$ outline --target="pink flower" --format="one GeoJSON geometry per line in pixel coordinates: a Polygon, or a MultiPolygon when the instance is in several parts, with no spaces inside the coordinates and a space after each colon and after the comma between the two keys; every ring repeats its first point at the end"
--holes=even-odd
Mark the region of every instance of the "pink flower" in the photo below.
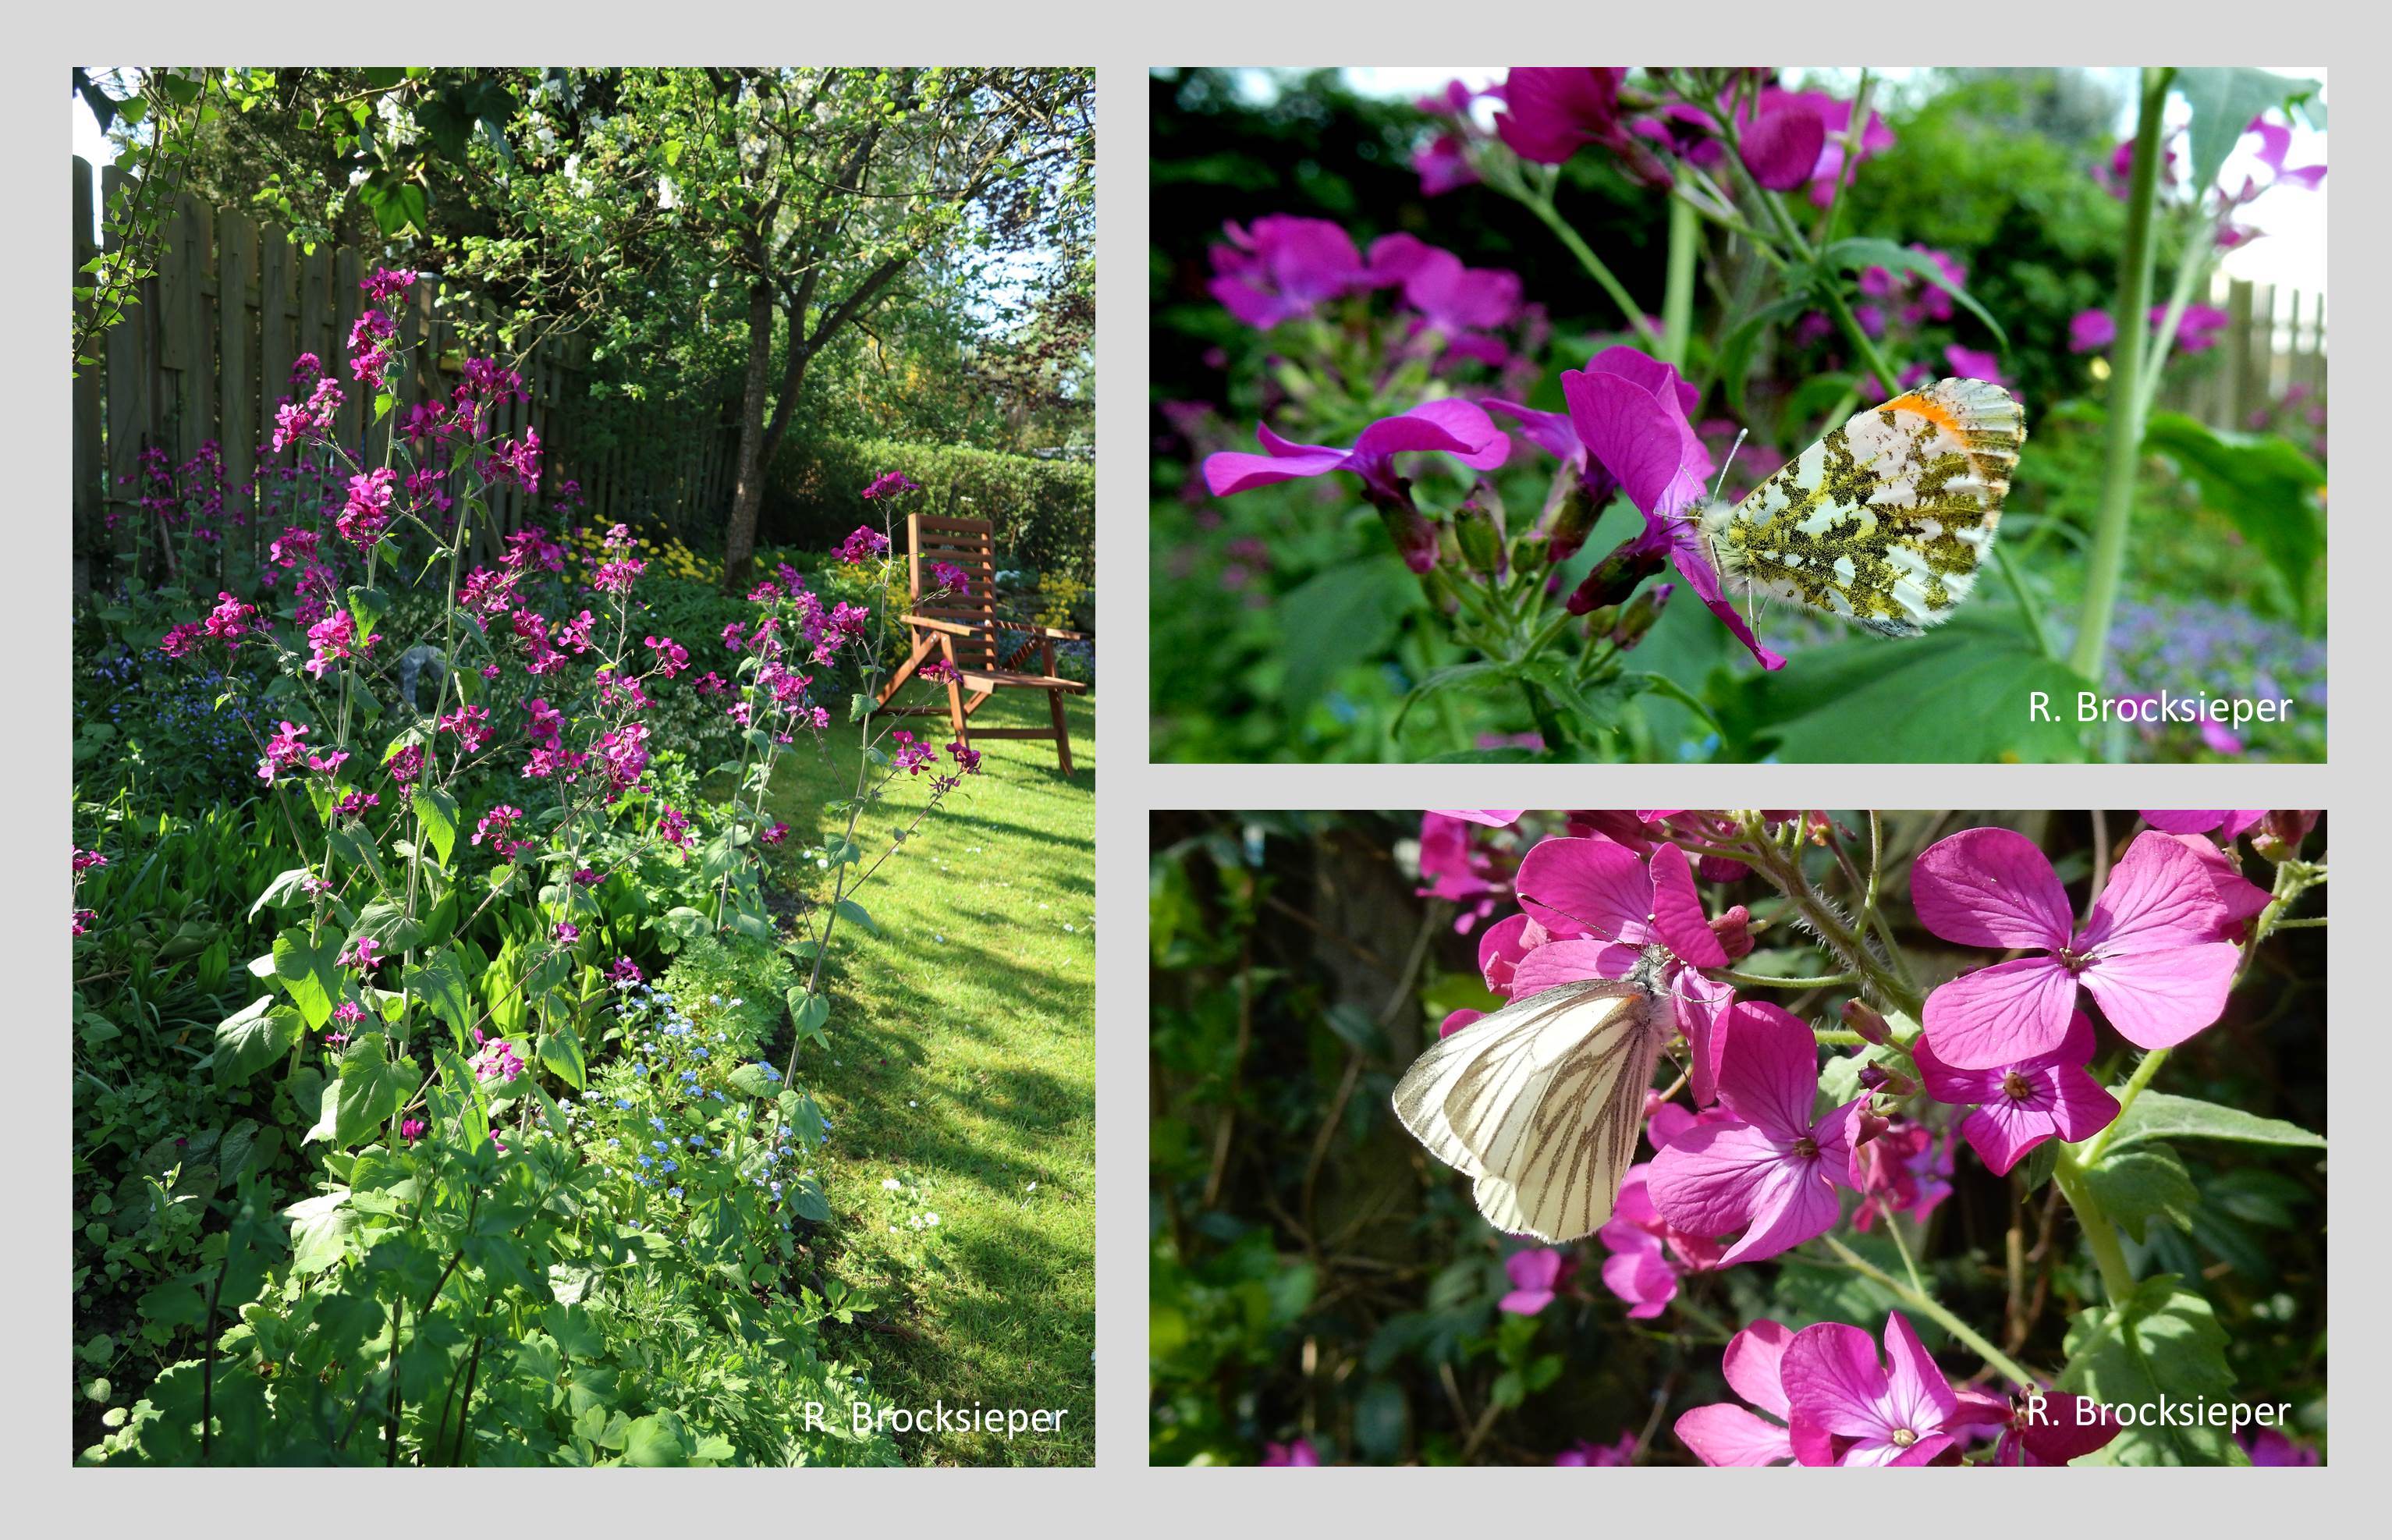
{"type": "Polygon", "coordinates": [[[1922,1466],[1955,1445],[1957,1431],[1988,1417],[1983,1410],[1964,1411],[1956,1393],[1899,1312],[1888,1316],[1883,1363],[1870,1336],[1859,1327],[1831,1323],[1805,1327],[1787,1345],[1778,1373],[1790,1410],[1791,1443],[1800,1464],[1807,1466],[1922,1466]]]}
{"type": "Polygon", "coordinates": [[[1412,165],[1421,179],[1423,197],[1435,197],[1477,182],[1479,178],[1467,156],[1463,140],[1453,134],[1441,134],[1413,153],[1412,165]]]}
{"type": "Polygon", "coordinates": [[[1514,67],[1508,72],[1502,94],[1505,106],[1493,120],[1499,138],[1522,159],[1545,164],[1561,164],[1588,144],[1599,143],[1618,150],[1628,145],[1628,136],[1619,115],[1618,90],[1627,71],[1617,68],[1565,67],[1514,67]]]}
{"type": "Polygon", "coordinates": [[[1721,1266],[1773,1256],[1826,1231],[1840,1217],[1836,1187],[1850,1185],[1849,1103],[1813,1121],[1810,1115],[1817,1086],[1816,1045],[1810,1029],[1777,1006],[1738,1001],[1721,1022],[1718,1096],[1731,1118],[1695,1123],[1656,1156],[1646,1182],[1656,1208],[1668,1223],[1696,1236],[1716,1236],[1743,1232],[1721,1257],[1721,1266]]]}
{"type": "Polygon", "coordinates": [[[1725,593],[1691,513],[1705,498],[1712,462],[1688,420],[1699,402],[1699,391],[1680,378],[1676,369],[1628,346],[1618,344],[1593,356],[1584,370],[1565,370],[1561,379],[1572,425],[1591,454],[1615,476],[1645,518],[1646,532],[1632,548],[1642,553],[1668,556],[1704,602],[1768,670],[1783,667],[1785,659],[1762,646],[1725,593]]]}
{"type": "Polygon", "coordinates": [[[1727,1383],[1749,1406],[1722,1402],[1696,1407],[1678,1417],[1673,1430],[1682,1443],[1706,1465],[1717,1467],[1760,1467],[1793,1459],[1794,1451],[1788,1430],[1794,1414],[1781,1380],[1781,1365],[1795,1334],[1774,1320],[1758,1319],[1732,1338],[1723,1354],[1722,1372],[1727,1383]],[[1774,1422],[1748,1408],[1770,1414],[1774,1422]]]}
{"type": "Polygon", "coordinates": [[[1442,898],[1462,907],[1454,927],[1465,935],[1476,922],[1492,914],[1496,901],[1510,892],[1509,871],[1499,870],[1497,852],[1473,839],[1471,823],[1430,810],[1422,815],[1419,868],[1425,886],[1416,890],[1417,896],[1442,898]]]}
{"type": "Polygon", "coordinates": [[[1511,443],[1477,405],[1449,397],[1425,402],[1399,415],[1381,419],[1364,429],[1350,450],[1296,444],[1284,439],[1263,424],[1256,434],[1268,453],[1224,452],[1208,456],[1202,468],[1209,489],[1218,498],[1290,480],[1341,472],[1355,473],[1374,493],[1397,495],[1394,456],[1404,453],[1442,452],[1475,469],[1492,470],[1508,459],[1511,443]]]}
{"type": "Polygon", "coordinates": [[[1428,813],[1497,828],[1508,827],[1516,822],[1526,809],[1427,809],[1428,813]]]}
{"type": "Polygon", "coordinates": [[[1261,331],[1313,314],[1320,305],[1375,283],[1350,235],[1332,221],[1273,214],[1255,220],[1248,229],[1230,222],[1223,226],[1229,244],[1211,247],[1210,255],[1216,273],[1207,289],[1237,320],[1261,331]]]}
{"type": "Polygon", "coordinates": [[[1781,93],[1778,100],[1743,129],[1738,140],[1742,155],[1761,187],[1788,192],[1810,182],[1826,149],[1826,124],[1815,102],[1806,97],[1781,93]]]}
{"type": "Polygon", "coordinates": [[[1307,1440],[1298,1438],[1286,1444],[1268,1443],[1266,1456],[1261,1463],[1265,1467],[1318,1467],[1320,1463],[1317,1453],[1307,1440]]]}
{"type": "Polygon", "coordinates": [[[1451,339],[1470,331],[1505,326],[1518,315],[1521,303],[1521,279],[1509,270],[1468,268],[1456,254],[1400,232],[1375,240],[1368,255],[1371,271],[1384,281],[1399,284],[1405,303],[1422,313],[1428,326],[1451,339]]]}
{"type": "MultiPolygon", "coordinates": [[[[1611,1217],[1596,1234],[1609,1253],[1599,1271],[1606,1287],[1627,1305],[1630,1318],[1645,1319],[1658,1315],[1678,1292],[1678,1278],[1685,1273],[1710,1270],[1720,1265],[1724,1248],[1712,1239],[1678,1230],[1662,1218],[1649,1196],[1650,1163],[1630,1167],[1616,1198],[1611,1217]]],[[[1658,1148],[1665,1146],[1698,1120],[1681,1107],[1667,1104],[1653,1112],[1647,1132],[1658,1148]]]]}
{"type": "Polygon", "coordinates": [[[2089,308],[2074,314],[2070,322],[2070,351],[2078,354],[2096,352],[2108,348],[2115,340],[2116,329],[2114,316],[2107,309],[2089,308]]]}
{"type": "Polygon", "coordinates": [[[2243,1444],[2254,1467],[2316,1467],[2321,1462],[2316,1447],[2299,1444],[2277,1429],[2254,1429],[2236,1434],[2237,1440],[2243,1444]]]}
{"type": "Polygon", "coordinates": [[[2050,1051],[2006,1065],[1980,1069],[1959,1069],[1944,1064],[1923,1039],[1913,1047],[1924,1089],[1937,1101],[1973,1108],[1959,1124],[1961,1134],[1995,1174],[2005,1174],[2026,1154],[2055,1135],[2072,1142],[2087,1138],[2114,1120],[2121,1110],[2116,1101],[2086,1069],[2096,1049],[2092,1024],[2082,1012],[2074,1012],[2063,1041],[2050,1051]]]}
{"type": "Polygon", "coordinates": [[[1948,1133],[1941,1140],[1925,1125],[1896,1118],[1889,1126],[1878,1126],[1882,1120],[1869,1117],[1865,1103],[1855,1105],[1848,1115],[1847,1131],[1852,1145],[1848,1179],[1862,1197],[1852,1219],[1854,1230],[1866,1233],[1878,1216],[1906,1216],[1921,1225],[1953,1191],[1950,1180],[1954,1168],[1948,1133]]]}
{"type": "Polygon", "coordinates": [[[1913,899],[1921,924],[1937,936],[1970,947],[2041,949],[2044,954],[1995,964],[1941,985],[1927,999],[1922,1022],[1936,1056],[1958,1069],[1997,1068],[2050,1053],[2065,1040],[2080,983],[2120,1033],[2143,1049],[2172,1046],[2208,1026],[2222,1013],[2238,963],[2238,948],[2216,939],[2229,916],[2198,857],[2157,830],[2139,834],[2112,873],[2084,927],[2072,933],[2067,894],[2043,853],[2026,836],[2006,829],[1979,827],[1946,837],[1918,856],[1912,872],[1913,899]]]}
{"type": "Polygon", "coordinates": [[[1533,1317],[1553,1302],[1575,1266],[1575,1260],[1558,1249],[1532,1246],[1511,1253],[1503,1264],[1514,1288],[1498,1301],[1499,1311],[1533,1317]]]}
{"type": "Polygon", "coordinates": [[[2016,1395],[2004,1402],[1977,1390],[1958,1392],[1965,1412],[1972,1403],[1992,1403],[1986,1412],[2004,1429],[1989,1464],[1997,1467],[2063,1467],[2107,1445],[2122,1430],[2112,1412],[2068,1391],[2041,1391],[2016,1395]]]}
{"type": "MultiPolygon", "coordinates": [[[[1845,153],[1844,136],[1849,127],[1853,104],[1819,91],[1791,92],[1772,85],[1762,92],[1760,106],[1762,118],[1792,109],[1807,108],[1817,115],[1824,130],[1818,155],[1808,178],[1810,201],[1823,209],[1829,203],[1842,170],[1845,153]]],[[[1896,136],[1874,110],[1862,130],[1857,157],[1863,161],[1893,147],[1896,136]]]]}
{"type": "Polygon", "coordinates": [[[877,477],[863,492],[862,497],[867,500],[877,500],[882,498],[895,496],[907,491],[919,490],[919,485],[902,472],[892,471],[877,477]]]}
{"type": "Polygon", "coordinates": [[[850,564],[858,564],[882,556],[890,549],[888,536],[868,526],[859,526],[846,537],[837,553],[841,561],[850,564]]]}
{"type": "Polygon", "coordinates": [[[2230,844],[2266,817],[2266,809],[2225,810],[2163,810],[2144,809],[2140,815],[2150,827],[2173,835],[2185,835],[2216,832],[2220,843],[2230,844]]]}
{"type": "Polygon", "coordinates": [[[400,1132],[403,1139],[410,1145],[418,1141],[424,1133],[427,1126],[424,1120],[417,1119],[408,1119],[402,1121],[400,1132]]]}
{"type": "Polygon", "coordinates": [[[1998,359],[1992,354],[1953,343],[1944,350],[1947,363],[1955,374],[1962,378],[1981,380],[1995,383],[2005,383],[2004,377],[2000,371],[1998,359]]]}

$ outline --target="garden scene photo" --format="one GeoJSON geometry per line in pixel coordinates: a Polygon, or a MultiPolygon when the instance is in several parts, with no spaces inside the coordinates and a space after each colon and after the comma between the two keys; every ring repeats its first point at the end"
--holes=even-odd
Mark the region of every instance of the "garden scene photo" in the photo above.
{"type": "Polygon", "coordinates": [[[1150,751],[1156,761],[2124,762],[2322,761],[2326,746],[2326,122],[2324,72],[2227,69],[1160,69],[1150,73],[1150,751]]]}
{"type": "Polygon", "coordinates": [[[84,1466],[1087,1465],[1094,1459],[1094,71],[1086,69],[76,69],[75,73],[72,1450],[84,1466]]]}
{"type": "Polygon", "coordinates": [[[1422,812],[1156,812],[1150,820],[1150,1461],[1156,1465],[2310,1466],[2326,1464],[2326,816],[2308,810],[1984,811],[1449,809],[1422,812]]]}

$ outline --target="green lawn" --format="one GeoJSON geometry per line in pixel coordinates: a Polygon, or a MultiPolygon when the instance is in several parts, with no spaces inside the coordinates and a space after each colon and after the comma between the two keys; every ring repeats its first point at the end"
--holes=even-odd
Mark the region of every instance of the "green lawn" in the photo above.
{"type": "MultiPolygon", "coordinates": [[[[1075,774],[1060,775],[1051,741],[982,740],[983,773],[966,782],[858,897],[880,929],[877,938],[840,924],[827,973],[832,1048],[802,1058],[799,1070],[835,1127],[821,1169],[833,1213],[831,1270],[876,1301],[867,1323],[841,1349],[871,1365],[875,1387],[897,1405],[1064,1410],[1060,1432],[900,1434],[911,1463],[1079,1465],[1093,1463],[1095,1159],[1093,694],[1067,702],[1075,774]]],[[[834,731],[831,756],[794,755],[774,788],[774,815],[791,824],[789,847],[836,837],[820,807],[852,788],[856,750],[852,731],[834,731]]],[[[928,775],[906,779],[858,827],[867,862],[928,797],[928,775]]],[[[990,700],[973,720],[991,727],[1045,725],[1046,698],[1020,692],[990,700]]],[[[904,722],[937,744],[950,736],[942,719],[904,722]]]]}

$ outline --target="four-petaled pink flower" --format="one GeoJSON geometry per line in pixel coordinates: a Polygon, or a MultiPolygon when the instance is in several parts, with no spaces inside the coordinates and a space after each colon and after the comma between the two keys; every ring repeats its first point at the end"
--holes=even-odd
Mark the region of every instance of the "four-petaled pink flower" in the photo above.
{"type": "Polygon", "coordinates": [[[1973,1107],[1958,1124],[1962,1135],[1995,1175],[2006,1174],[2024,1155],[2055,1135],[2073,1143],[2089,1137],[2117,1119],[2120,1105],[2086,1069],[2096,1049],[2092,1022],[2081,1012],[2073,1012],[2065,1036],[2051,1051],[1998,1066],[1963,1070],[1944,1063],[1925,1039],[1914,1044],[1913,1053],[1925,1090],[1938,1102],[1973,1107]]]}
{"type": "Polygon", "coordinates": [[[1240,321],[1261,331],[1313,314],[1320,306],[1347,293],[1378,285],[1349,234],[1332,221],[1273,214],[1257,219],[1246,228],[1230,222],[1223,227],[1230,244],[1211,247],[1210,255],[1216,275],[1208,285],[1211,294],[1240,321]]]}
{"type": "Polygon", "coordinates": [[[1299,1437],[1288,1443],[1268,1443],[1266,1456],[1261,1464],[1266,1467],[1319,1467],[1320,1462],[1317,1453],[1307,1440],[1299,1437]]]}
{"type": "Polygon", "coordinates": [[[1876,1342],[1862,1328],[1832,1322],[1805,1327],[1786,1346],[1778,1374],[1790,1411],[1791,1443],[1798,1461],[1804,1466],[1922,1466],[1954,1446],[1959,1430],[1991,1418],[1987,1412],[1973,1405],[1967,1410],[1904,1317],[1898,1312],[1889,1314],[1882,1364],[1876,1342]]]}
{"type": "Polygon", "coordinates": [[[1556,1249],[1532,1247],[1514,1251],[1505,1259],[1505,1270],[1514,1288],[1497,1302],[1500,1312],[1534,1316],[1551,1304],[1575,1268],[1575,1258],[1556,1249]]]}
{"type": "Polygon", "coordinates": [[[1718,1467],[1762,1467],[1794,1458],[1789,1428],[1793,1414],[1780,1375],[1782,1362],[1795,1334],[1775,1320],[1758,1319],[1731,1338],[1723,1355],[1722,1373],[1730,1387],[1748,1405],[1723,1402],[1697,1406],[1680,1416],[1673,1427],[1677,1437],[1705,1465],[1718,1467]]]}
{"type": "Polygon", "coordinates": [[[1627,1467],[1632,1465],[1637,1443],[1636,1434],[1632,1430],[1624,1430],[1613,1444],[1600,1445],[1583,1440],[1556,1455],[1552,1462],[1554,1467],[1580,1468],[1592,1467],[1627,1467]]]}
{"type": "Polygon", "coordinates": [[[2112,1027],[2137,1045],[2151,1050],[2178,1043],[2217,1020],[2239,962],[2236,946],[2217,939],[2230,919],[2200,859],[2163,832],[2138,835],[2090,909],[2085,926],[2073,931],[2066,891],[2039,848],[2015,830],[1978,827],[1947,837],[1919,855],[1912,870],[1913,899],[1919,920],[1932,934],[1964,945],[2043,951],[1964,975],[1936,989],[1926,1001],[1922,1023],[1936,1057],[1957,1069],[1992,1069],[2051,1053],[2067,1034],[2080,983],[2091,994],[2112,1027]]]}
{"type": "Polygon", "coordinates": [[[1771,1257],[1826,1231],[1839,1218],[1838,1186],[1850,1186],[1850,1103],[1812,1120],[1817,1081],[1816,1044],[1811,1029],[1779,1007],[1738,1001],[1720,1022],[1719,1100],[1732,1118],[1697,1121],[1659,1151],[1646,1180],[1655,1208],[1670,1225],[1697,1236],[1719,1236],[1743,1231],[1721,1256],[1721,1265],[1771,1257]]]}

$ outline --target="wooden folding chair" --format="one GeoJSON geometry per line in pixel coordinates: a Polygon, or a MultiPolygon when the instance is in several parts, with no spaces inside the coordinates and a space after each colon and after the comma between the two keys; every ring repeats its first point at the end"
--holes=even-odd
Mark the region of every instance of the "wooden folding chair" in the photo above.
{"type": "Polygon", "coordinates": [[[1052,728],[982,728],[976,735],[984,738],[1053,738],[1062,772],[1072,770],[1062,694],[1085,691],[1085,684],[1058,676],[1055,642],[1083,640],[1080,634],[1002,618],[996,613],[993,525],[989,521],[943,513],[915,513],[907,515],[910,612],[901,616],[913,638],[909,654],[878,692],[878,711],[894,716],[947,716],[957,742],[968,744],[975,734],[968,718],[998,690],[1042,690],[1047,693],[1052,728]],[[898,707],[890,705],[903,686],[934,657],[946,665],[946,705],[898,707]],[[961,568],[968,577],[963,592],[943,592],[929,572],[940,563],[961,568]],[[1025,672],[1034,654],[1044,672],[1025,672]]]}

